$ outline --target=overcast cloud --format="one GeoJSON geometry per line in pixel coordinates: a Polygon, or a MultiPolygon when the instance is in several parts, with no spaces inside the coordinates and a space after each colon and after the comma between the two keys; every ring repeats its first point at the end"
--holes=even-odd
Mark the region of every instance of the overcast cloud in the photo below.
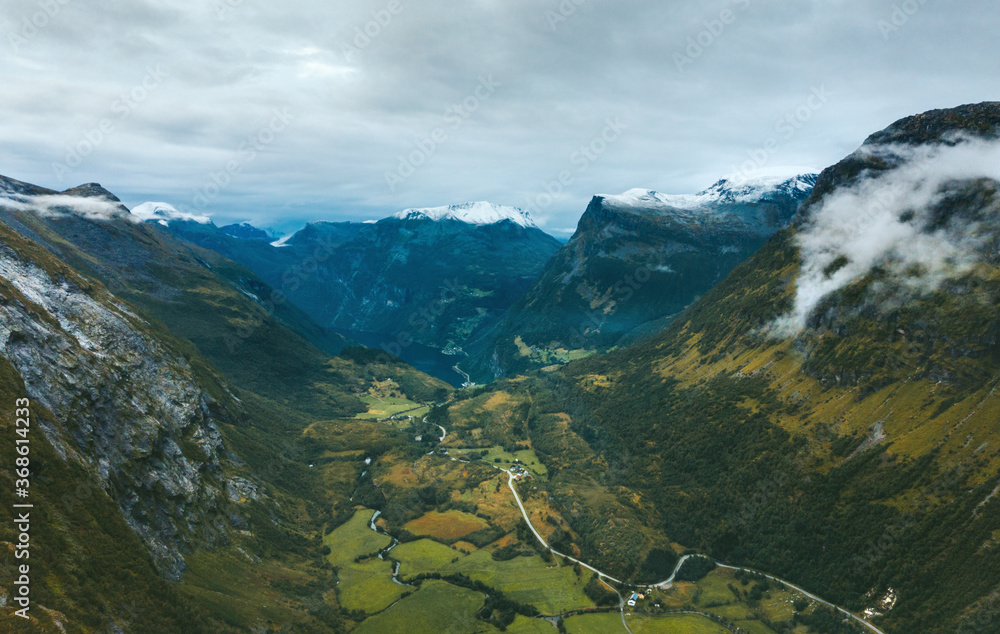
{"type": "Polygon", "coordinates": [[[186,0],[47,0],[40,2],[0,0],[0,54],[3,91],[0,100],[0,174],[59,190],[95,180],[119,195],[130,207],[149,200],[165,201],[186,212],[211,214],[219,224],[244,220],[289,231],[308,219],[377,219],[404,208],[483,200],[529,208],[545,230],[572,229],[591,196],[642,187],[670,193],[695,192],[733,171],[794,165],[825,167],[854,150],[867,135],[910,113],[999,98],[1000,59],[994,54],[1000,7],[990,1],[798,0],[667,1],[589,0],[342,1],[186,0]]]}

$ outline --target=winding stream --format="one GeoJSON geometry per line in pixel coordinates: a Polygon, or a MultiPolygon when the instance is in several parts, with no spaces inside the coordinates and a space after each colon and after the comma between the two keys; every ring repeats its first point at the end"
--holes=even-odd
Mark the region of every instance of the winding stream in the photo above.
{"type": "Polygon", "coordinates": [[[411,584],[403,582],[399,579],[400,562],[387,557],[388,553],[399,544],[399,540],[382,530],[376,525],[376,521],[382,511],[376,510],[370,520],[368,525],[370,529],[378,534],[389,536],[392,540],[391,544],[385,548],[379,551],[377,555],[380,560],[393,562],[394,566],[392,577],[392,581],[399,585],[409,587],[416,587],[411,584]]]}

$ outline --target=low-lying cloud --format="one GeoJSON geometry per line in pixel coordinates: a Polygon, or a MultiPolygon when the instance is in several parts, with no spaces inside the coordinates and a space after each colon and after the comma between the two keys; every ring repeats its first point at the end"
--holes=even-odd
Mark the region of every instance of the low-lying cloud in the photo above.
{"type": "Polygon", "coordinates": [[[859,151],[895,166],[890,170],[868,173],[855,185],[837,190],[812,207],[810,217],[796,238],[802,255],[793,311],[772,323],[769,333],[779,337],[794,336],[806,327],[809,316],[825,298],[859,280],[879,266],[891,273],[899,287],[919,292],[933,291],[945,280],[960,276],[982,258],[985,243],[997,233],[998,202],[987,210],[959,209],[943,222],[934,212],[962,182],[983,179],[1000,180],[1000,143],[959,137],[944,145],[866,147],[859,151]],[[985,210],[987,223],[981,219],[985,210]]]}
{"type": "Polygon", "coordinates": [[[32,196],[26,195],[0,192],[0,207],[21,211],[33,211],[47,217],[58,217],[72,215],[78,215],[91,220],[105,221],[115,218],[122,218],[141,223],[141,218],[131,215],[126,208],[119,203],[95,197],[83,197],[61,194],[32,196]]]}

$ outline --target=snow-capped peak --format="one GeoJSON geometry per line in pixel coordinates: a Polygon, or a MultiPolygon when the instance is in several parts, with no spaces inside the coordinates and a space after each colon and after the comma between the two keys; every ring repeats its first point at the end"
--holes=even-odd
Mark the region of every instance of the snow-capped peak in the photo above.
{"type": "Polygon", "coordinates": [[[158,202],[147,202],[137,206],[130,211],[135,221],[142,222],[155,221],[164,226],[168,226],[169,222],[173,220],[190,221],[202,224],[208,224],[212,221],[208,216],[194,214],[180,211],[168,203],[158,202]]]}
{"type": "Polygon", "coordinates": [[[710,187],[696,194],[666,194],[646,189],[633,189],[616,196],[604,196],[605,200],[622,205],[640,207],[659,207],[663,206],[686,211],[708,210],[713,205],[724,203],[734,204],[758,202],[767,195],[774,193],[809,192],[815,184],[818,172],[814,170],[790,174],[786,171],[774,170],[769,172],[746,175],[742,174],[721,179],[710,187]]]}
{"type": "Polygon", "coordinates": [[[526,228],[533,228],[537,227],[528,212],[515,207],[498,205],[487,202],[472,202],[463,204],[432,208],[408,209],[393,215],[394,219],[427,219],[437,221],[449,219],[476,225],[487,225],[494,224],[507,220],[526,228]]]}

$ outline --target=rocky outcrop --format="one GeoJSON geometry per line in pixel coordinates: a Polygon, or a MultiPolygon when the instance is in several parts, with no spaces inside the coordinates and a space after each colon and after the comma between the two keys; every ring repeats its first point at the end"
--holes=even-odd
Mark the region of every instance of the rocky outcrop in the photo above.
{"type": "Polygon", "coordinates": [[[0,354],[19,371],[33,405],[47,409],[54,420],[41,428],[62,458],[83,464],[101,488],[117,502],[130,526],[143,538],[163,575],[178,581],[184,569],[183,551],[189,546],[217,544],[225,540],[229,527],[235,520],[230,490],[249,490],[246,481],[227,481],[227,452],[213,416],[214,400],[195,380],[185,359],[171,352],[147,331],[149,325],[100,286],[50,264],[42,266],[25,256],[30,249],[3,243],[10,233],[0,233],[0,354]]]}

